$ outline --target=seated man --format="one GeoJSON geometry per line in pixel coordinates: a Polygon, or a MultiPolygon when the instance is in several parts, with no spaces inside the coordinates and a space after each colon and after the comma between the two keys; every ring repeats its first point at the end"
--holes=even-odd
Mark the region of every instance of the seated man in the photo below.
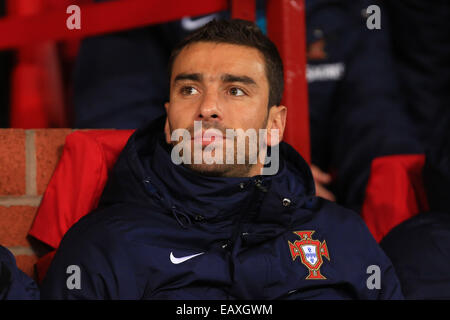
{"type": "Polygon", "coordinates": [[[38,300],[40,295],[38,287],[34,281],[17,267],[15,259],[12,253],[4,247],[0,245],[0,300],[38,300]]]}
{"type": "Polygon", "coordinates": [[[450,271],[448,264],[450,257],[450,191],[448,187],[450,183],[450,112],[444,107],[439,113],[441,120],[435,124],[435,131],[430,135],[432,142],[427,149],[423,174],[425,188],[430,210],[419,214],[403,222],[390,231],[383,239],[380,244],[392,261],[394,265],[401,283],[404,296],[408,299],[450,299],[450,271]]]}
{"type": "Polygon", "coordinates": [[[211,21],[184,40],[174,50],[169,63],[170,85],[170,99],[165,105],[167,116],[156,120],[133,134],[119,157],[102,195],[98,208],[78,221],[65,235],[43,282],[41,293],[43,298],[59,299],[403,299],[397,278],[390,262],[373,238],[358,215],[331,202],[315,196],[314,183],[309,166],[292,147],[280,141],[284,132],[287,107],[280,105],[283,89],[283,65],[276,47],[253,23],[239,20],[211,21]],[[378,277],[379,282],[372,283],[371,276],[378,277]],[[368,270],[379,270],[373,276],[368,270]]]}

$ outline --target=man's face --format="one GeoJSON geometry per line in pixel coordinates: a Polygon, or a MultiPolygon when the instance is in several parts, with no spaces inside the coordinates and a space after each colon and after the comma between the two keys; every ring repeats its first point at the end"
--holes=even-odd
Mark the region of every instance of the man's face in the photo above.
{"type": "MultiPolygon", "coordinates": [[[[165,130],[167,143],[175,144],[179,141],[171,141],[171,133],[177,129],[187,129],[192,137],[190,144],[194,151],[194,142],[199,142],[203,151],[211,142],[201,142],[206,136],[194,136],[194,121],[201,121],[203,133],[208,129],[213,129],[222,134],[224,139],[213,143],[222,143],[224,160],[227,146],[227,140],[235,140],[233,151],[235,155],[238,151],[235,137],[227,138],[226,129],[243,129],[244,132],[250,129],[258,130],[273,127],[272,123],[276,113],[268,110],[269,86],[266,75],[264,59],[257,49],[238,45],[203,42],[198,42],[185,47],[174,61],[170,83],[170,102],[166,103],[167,118],[165,130]]],[[[249,176],[261,173],[255,171],[261,165],[239,164],[217,164],[195,163],[187,165],[194,170],[206,174],[221,176],[249,176]]],[[[245,148],[245,158],[249,157],[249,148],[245,148]]],[[[193,160],[195,152],[191,152],[193,160]]]]}

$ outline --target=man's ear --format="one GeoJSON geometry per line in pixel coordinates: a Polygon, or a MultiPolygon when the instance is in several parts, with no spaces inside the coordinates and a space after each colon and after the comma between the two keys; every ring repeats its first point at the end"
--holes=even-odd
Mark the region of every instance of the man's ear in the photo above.
{"type": "Polygon", "coordinates": [[[169,145],[171,142],[171,136],[169,123],[168,118],[168,114],[169,102],[166,102],[164,105],[164,106],[166,110],[166,119],[164,129],[166,141],[169,145]]]}
{"type": "Polygon", "coordinates": [[[286,123],[287,112],[287,108],[282,105],[277,106],[273,105],[269,110],[268,120],[267,127],[267,146],[273,146],[277,144],[282,141],[286,123]],[[271,129],[278,129],[278,140],[276,136],[272,137],[271,129]]]}

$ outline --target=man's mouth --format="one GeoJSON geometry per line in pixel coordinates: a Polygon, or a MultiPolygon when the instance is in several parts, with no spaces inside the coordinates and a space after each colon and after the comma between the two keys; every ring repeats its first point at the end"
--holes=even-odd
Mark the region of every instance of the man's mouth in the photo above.
{"type": "Polygon", "coordinates": [[[225,138],[220,130],[214,129],[210,129],[198,133],[194,133],[193,137],[190,139],[196,144],[198,144],[202,146],[202,147],[221,140],[223,141],[225,138]]]}

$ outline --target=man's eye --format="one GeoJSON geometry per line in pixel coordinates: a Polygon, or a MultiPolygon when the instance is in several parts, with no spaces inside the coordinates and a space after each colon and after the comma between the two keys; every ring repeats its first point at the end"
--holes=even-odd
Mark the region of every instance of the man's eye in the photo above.
{"type": "Polygon", "coordinates": [[[241,89],[236,87],[232,87],[231,89],[230,87],[229,93],[234,96],[244,96],[245,94],[245,92],[241,89]]]}
{"type": "Polygon", "coordinates": [[[198,92],[198,90],[193,87],[189,86],[186,86],[181,88],[181,93],[184,95],[190,95],[197,94],[198,92]]]}

